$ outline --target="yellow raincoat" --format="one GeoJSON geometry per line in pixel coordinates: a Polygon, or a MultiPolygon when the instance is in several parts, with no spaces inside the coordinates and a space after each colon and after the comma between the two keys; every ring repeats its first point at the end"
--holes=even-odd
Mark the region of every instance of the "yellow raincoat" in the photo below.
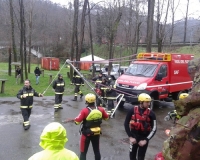
{"type": "Polygon", "coordinates": [[[54,122],[52,123],[51,123],[45,127],[40,137],[40,144],[39,144],[44,150],[35,154],[28,159],[29,160],[79,160],[79,159],[76,154],[72,151],[68,150],[69,149],[64,148],[65,144],[68,140],[67,137],[67,133],[65,129],[60,123],[54,122]]]}

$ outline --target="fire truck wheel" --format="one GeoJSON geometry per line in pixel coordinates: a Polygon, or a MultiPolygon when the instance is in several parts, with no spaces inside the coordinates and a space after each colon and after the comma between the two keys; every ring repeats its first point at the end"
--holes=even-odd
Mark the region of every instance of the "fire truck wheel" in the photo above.
{"type": "Polygon", "coordinates": [[[153,110],[155,108],[159,107],[160,103],[159,100],[155,100],[154,102],[154,97],[151,97],[152,101],[150,105],[150,109],[153,110]]]}
{"type": "Polygon", "coordinates": [[[119,108],[123,108],[124,107],[124,103],[126,102],[122,101],[121,101],[118,107],[119,108]]]}

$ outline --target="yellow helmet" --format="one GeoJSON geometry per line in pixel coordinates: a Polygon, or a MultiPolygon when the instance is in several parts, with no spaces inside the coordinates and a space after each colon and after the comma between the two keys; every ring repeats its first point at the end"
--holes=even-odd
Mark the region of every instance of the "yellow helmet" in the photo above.
{"type": "Polygon", "coordinates": [[[140,102],[145,101],[146,102],[150,102],[151,101],[151,97],[147,94],[145,93],[141,93],[138,97],[138,101],[140,102]]]}
{"type": "Polygon", "coordinates": [[[188,97],[189,94],[187,93],[182,93],[179,95],[179,99],[183,99],[187,97],[188,97]]]}
{"type": "Polygon", "coordinates": [[[94,103],[96,99],[96,96],[94,94],[90,93],[88,93],[85,97],[85,101],[88,103],[94,103]]]}

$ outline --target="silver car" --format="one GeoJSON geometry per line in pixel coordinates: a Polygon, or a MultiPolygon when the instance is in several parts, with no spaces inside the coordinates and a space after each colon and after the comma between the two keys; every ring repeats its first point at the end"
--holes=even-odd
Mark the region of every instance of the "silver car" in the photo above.
{"type": "MultiPolygon", "coordinates": [[[[116,66],[117,67],[114,66],[111,70],[110,75],[114,81],[115,80],[122,74],[125,73],[128,68],[128,66],[120,66],[120,68],[116,66]]],[[[103,74],[105,75],[109,75],[107,74],[109,73],[104,71],[103,74]]]]}

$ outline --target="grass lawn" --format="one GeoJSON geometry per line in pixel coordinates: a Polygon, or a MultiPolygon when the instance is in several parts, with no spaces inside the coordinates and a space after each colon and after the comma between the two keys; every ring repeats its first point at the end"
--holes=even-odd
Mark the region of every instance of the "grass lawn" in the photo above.
{"type": "MultiPolygon", "coordinates": [[[[44,96],[54,96],[54,91],[52,88],[52,86],[49,86],[49,82],[50,76],[48,75],[52,75],[52,79],[54,79],[56,75],[57,75],[59,71],[55,71],[51,70],[52,71],[47,70],[44,70],[44,78],[41,74],[40,77],[40,82],[37,86],[36,83],[36,81],[34,73],[34,70],[37,65],[35,64],[31,64],[31,73],[27,75],[30,80],[32,86],[37,92],[42,93],[46,90],[44,96]]],[[[10,77],[8,74],[8,64],[6,63],[0,63],[0,79],[7,79],[6,83],[5,84],[5,93],[0,93],[0,97],[15,97],[18,92],[23,86],[23,84],[16,84],[15,73],[15,69],[13,65],[12,68],[12,74],[10,77]]],[[[64,66],[60,72],[62,74],[66,84],[65,88],[65,92],[64,95],[73,95],[74,93],[74,86],[69,84],[71,83],[70,79],[67,76],[67,72],[69,72],[69,68],[65,67],[64,66]]],[[[85,94],[92,92],[90,88],[85,84],[85,86],[80,87],[80,88],[84,95],[85,94]]],[[[81,71],[81,73],[89,73],[89,71],[81,71]]],[[[64,64],[60,64],[60,69],[63,65],[64,64]]]]}

